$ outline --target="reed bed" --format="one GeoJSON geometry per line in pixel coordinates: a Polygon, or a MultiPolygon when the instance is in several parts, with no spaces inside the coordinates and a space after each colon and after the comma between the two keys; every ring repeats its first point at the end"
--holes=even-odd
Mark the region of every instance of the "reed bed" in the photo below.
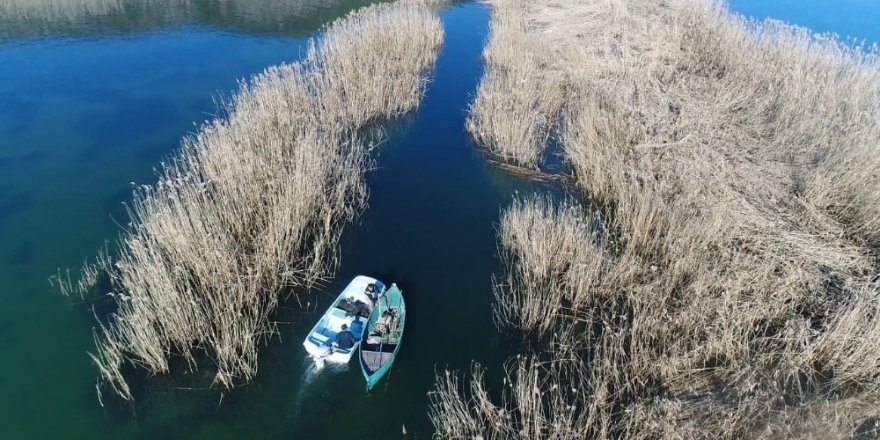
{"type": "MultiPolygon", "coordinates": [[[[577,187],[601,208],[593,210],[570,201],[557,203],[544,199],[517,200],[504,214],[499,230],[501,252],[509,271],[496,285],[496,318],[500,325],[520,330],[532,349],[510,365],[502,402],[490,400],[479,371],[466,387],[453,376],[440,376],[432,400],[432,416],[439,438],[793,438],[871,438],[880,435],[880,291],[877,223],[880,219],[880,64],[875,53],[775,22],[753,23],[728,13],[722,4],[698,1],[541,1],[493,0],[493,26],[507,26],[515,39],[493,29],[486,82],[491,81],[491,52],[523,47],[516,38],[536,39],[547,63],[536,68],[542,75],[555,77],[546,99],[534,95],[516,103],[524,118],[530,113],[562,146],[577,187]],[[533,102],[550,103],[551,112],[534,112],[533,102]],[[512,28],[502,16],[512,10],[519,15],[512,28]]],[[[493,130],[512,133],[523,128],[518,118],[501,115],[491,129],[477,123],[471,127],[477,138],[493,130]]],[[[548,142],[536,142],[514,163],[525,164],[539,156],[548,142]]],[[[477,122],[496,115],[470,115],[477,122]]],[[[494,107],[475,105],[472,112],[494,107]]]]}
{"type": "MultiPolygon", "coordinates": [[[[434,11],[413,1],[367,7],[332,23],[322,37],[312,42],[304,61],[272,67],[240,85],[240,90],[223,104],[224,116],[204,124],[198,133],[183,140],[180,152],[160,166],[158,183],[136,189],[129,211],[131,221],[120,238],[113,262],[103,258],[97,268],[109,277],[118,311],[96,333],[97,350],[92,356],[104,381],[126,400],[133,397],[124,372],[127,363],[156,374],[169,373],[169,359],[179,356],[194,369],[203,352],[216,369],[214,383],[226,387],[253,379],[257,371],[258,344],[277,331],[270,319],[283,291],[308,288],[332,273],[337,261],[334,253],[342,225],[363,209],[366,195],[363,173],[370,167],[369,142],[358,133],[369,123],[399,116],[417,107],[426,85],[426,73],[433,63],[442,42],[442,28],[434,11]]],[[[85,278],[96,279],[94,265],[85,278]]]]}
{"type": "Polygon", "coordinates": [[[559,77],[551,66],[554,55],[546,40],[529,32],[530,24],[523,1],[500,1],[490,3],[495,12],[490,23],[490,38],[483,54],[486,72],[478,87],[475,99],[469,110],[466,126],[478,144],[505,162],[528,168],[536,168],[540,160],[542,146],[547,143],[558,115],[563,96],[559,77]]]}

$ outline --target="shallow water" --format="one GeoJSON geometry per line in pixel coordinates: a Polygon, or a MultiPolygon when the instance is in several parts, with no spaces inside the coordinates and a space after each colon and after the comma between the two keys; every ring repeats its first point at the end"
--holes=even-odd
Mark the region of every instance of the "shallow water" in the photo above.
{"type": "MultiPolygon", "coordinates": [[[[447,38],[421,109],[393,126],[388,141],[377,154],[379,169],[369,174],[370,205],[355,225],[346,228],[337,279],[320,292],[304,299],[316,312],[298,313],[296,302],[287,303],[277,319],[290,323],[260,353],[260,371],[255,383],[228,393],[204,389],[210,382],[210,371],[138,380],[133,405],[106,398],[106,408],[99,407],[93,390],[96,373],[85,353],[93,347],[90,305],[61,298],[45,281],[59,267],[73,267],[114,237],[125,218],[121,203],[130,199],[130,182],[151,183],[155,166],[175,149],[181,137],[214,112],[213,94],[234,91],[236,81],[273,64],[298,59],[306,37],[323,23],[367,1],[332,1],[330,7],[299,7],[295,0],[277,1],[278,10],[254,11],[235,1],[181,1],[181,10],[167,10],[159,0],[144,0],[143,6],[85,15],[18,18],[0,14],[0,165],[0,347],[0,422],[4,438],[88,437],[237,438],[245,437],[326,438],[399,438],[405,426],[409,438],[431,438],[426,406],[435,373],[447,368],[467,371],[475,361],[490,368],[490,380],[497,380],[503,360],[512,352],[491,322],[491,275],[499,270],[495,254],[495,222],[514,192],[545,191],[488,167],[463,132],[464,111],[483,70],[479,58],[486,35],[488,12],[478,4],[455,5],[442,15],[447,38]],[[405,342],[392,373],[367,395],[356,363],[348,369],[312,370],[300,342],[334,295],[356,274],[371,274],[402,286],[409,310],[405,342]]],[[[825,31],[877,41],[880,6],[870,2],[766,2],[734,0],[731,8],[759,18],[769,15],[825,31]]]]}

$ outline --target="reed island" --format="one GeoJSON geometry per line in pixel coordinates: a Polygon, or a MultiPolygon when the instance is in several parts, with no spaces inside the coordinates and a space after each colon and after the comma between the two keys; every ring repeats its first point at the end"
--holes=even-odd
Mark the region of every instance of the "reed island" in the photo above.
{"type": "Polygon", "coordinates": [[[440,373],[430,411],[438,439],[599,439],[874,438],[880,429],[880,265],[880,66],[876,52],[776,22],[753,22],[728,12],[722,3],[693,0],[648,1],[491,0],[491,37],[483,53],[487,70],[470,109],[468,130],[491,158],[528,172],[541,171],[547,162],[561,155],[571,198],[519,197],[504,212],[498,231],[500,252],[508,268],[495,284],[495,319],[501,328],[520,335],[525,349],[511,360],[503,386],[488,385],[479,366],[468,379],[453,372],[440,373]]]}

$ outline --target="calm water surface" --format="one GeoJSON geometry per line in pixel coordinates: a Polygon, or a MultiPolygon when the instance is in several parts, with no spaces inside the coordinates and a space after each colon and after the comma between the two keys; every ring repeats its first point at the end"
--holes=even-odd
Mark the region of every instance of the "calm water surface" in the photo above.
{"type": "Polygon", "coordinates": [[[778,19],[809,28],[817,33],[836,33],[844,40],[853,39],[866,42],[870,45],[880,42],[880,2],[873,0],[727,0],[732,10],[757,19],[772,18],[778,19]]]}
{"type": "MultiPolygon", "coordinates": [[[[210,371],[134,380],[137,400],[130,404],[106,397],[104,409],[95,401],[95,371],[85,353],[93,347],[91,305],[61,298],[45,281],[58,267],[74,267],[115,235],[125,218],[121,203],[130,199],[130,182],[151,183],[154,167],[177,147],[179,139],[213,114],[213,95],[234,91],[235,81],[276,63],[298,59],[307,37],[333,18],[368,1],[236,0],[106,2],[68,10],[0,12],[0,212],[0,386],[0,421],[3,438],[361,438],[376,439],[401,438],[404,426],[410,438],[431,438],[426,406],[435,373],[447,368],[467,371],[474,361],[487,366],[494,381],[511,349],[497,334],[491,321],[491,273],[498,273],[494,229],[500,210],[515,192],[546,191],[488,168],[463,133],[464,111],[482,72],[479,56],[486,36],[488,13],[480,4],[452,6],[442,16],[447,38],[425,101],[417,112],[394,125],[378,156],[379,169],[369,175],[370,206],[358,222],[345,231],[338,279],[305,299],[320,312],[299,312],[294,301],[279,312],[283,333],[260,352],[260,373],[253,384],[228,393],[208,389],[210,371]],[[406,342],[391,374],[370,393],[365,393],[359,368],[312,370],[300,342],[339,289],[360,272],[397,282],[405,292],[409,309],[406,342]]],[[[873,42],[880,39],[880,3],[862,2],[733,0],[731,8],[757,18],[768,16],[873,42]]]]}

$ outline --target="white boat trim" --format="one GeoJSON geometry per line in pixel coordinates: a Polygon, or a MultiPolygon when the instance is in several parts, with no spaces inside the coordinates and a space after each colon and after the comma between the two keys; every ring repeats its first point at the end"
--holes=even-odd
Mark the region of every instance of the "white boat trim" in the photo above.
{"type": "Polygon", "coordinates": [[[303,345],[310,356],[317,362],[347,363],[358,350],[362,337],[363,332],[366,328],[369,314],[373,307],[373,301],[365,292],[368,285],[375,284],[378,288],[379,296],[383,295],[386,288],[382,282],[374,278],[362,275],[354,278],[343,291],[334,301],[325,313],[306,336],[303,345]],[[355,344],[349,350],[341,350],[331,345],[339,331],[344,323],[354,336],[355,344]],[[347,300],[351,302],[359,302],[366,306],[366,318],[339,308],[347,300]]]}

